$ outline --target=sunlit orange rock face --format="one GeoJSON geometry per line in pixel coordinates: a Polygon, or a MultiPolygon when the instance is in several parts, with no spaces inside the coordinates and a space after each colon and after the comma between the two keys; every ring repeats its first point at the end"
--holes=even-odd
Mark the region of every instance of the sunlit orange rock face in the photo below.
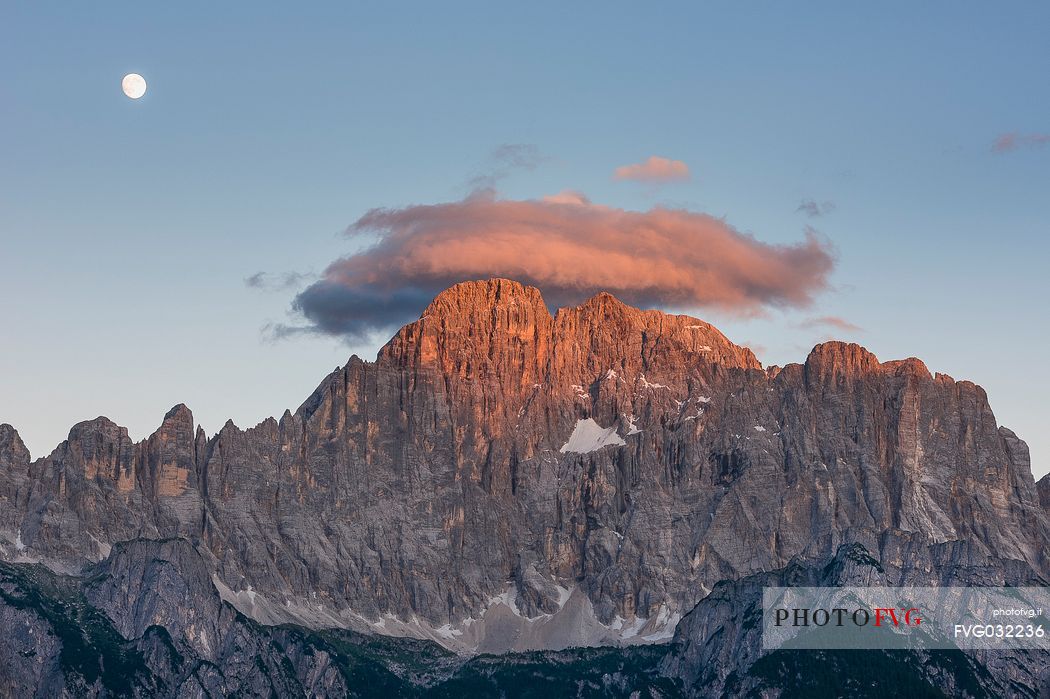
{"type": "MultiPolygon", "coordinates": [[[[750,350],[735,346],[711,326],[693,318],[631,308],[607,294],[600,294],[578,307],[561,309],[552,317],[538,289],[501,279],[486,282],[459,284],[440,294],[416,322],[405,327],[380,351],[377,366],[408,369],[410,382],[422,375],[440,375],[456,424],[468,426],[458,447],[460,455],[483,452],[488,460],[490,448],[504,449],[513,444],[532,452],[537,441],[519,440],[512,433],[526,423],[534,433],[554,428],[545,414],[527,407],[570,401],[571,406],[561,406],[562,413],[602,411],[604,420],[616,423],[652,401],[652,394],[633,390],[657,372],[670,397],[672,383],[679,392],[689,392],[690,373],[697,379],[717,371],[761,367],[750,350]],[[611,371],[617,380],[602,383],[611,371]]],[[[504,452],[504,463],[516,457],[504,452]]],[[[471,472],[481,478],[480,466],[471,472]]]]}
{"type": "MultiPolygon", "coordinates": [[[[538,290],[506,279],[457,284],[439,295],[416,321],[399,330],[371,364],[356,357],[324,379],[299,409],[245,430],[230,423],[207,439],[183,405],[171,410],[158,431],[138,445],[106,418],[79,424],[52,454],[33,463],[11,427],[0,429],[0,536],[19,535],[25,554],[78,566],[102,558],[113,543],[136,538],[184,537],[203,553],[221,584],[273,601],[268,615],[319,625],[392,616],[459,630],[466,619],[481,619],[494,598],[510,591],[524,620],[572,612],[591,619],[593,634],[572,643],[611,643],[636,622],[658,637],[719,582],[782,568],[793,560],[828,561],[843,544],[858,543],[880,559],[888,583],[929,584],[971,572],[987,585],[1050,574],[1046,484],[1034,484],[1025,443],[997,423],[980,386],[931,372],[916,358],[884,363],[860,346],[830,341],[815,347],[804,363],[764,369],[753,354],[698,318],[630,308],[606,293],[552,314],[538,290]],[[304,601],[339,617],[293,616],[304,601]]],[[[540,634],[493,641],[477,630],[476,648],[553,647],[570,641],[540,634]]]]}

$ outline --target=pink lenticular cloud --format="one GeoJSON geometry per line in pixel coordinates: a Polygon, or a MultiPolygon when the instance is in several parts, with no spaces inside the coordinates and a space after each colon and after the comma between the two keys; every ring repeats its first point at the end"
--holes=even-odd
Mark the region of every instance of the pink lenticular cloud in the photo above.
{"type": "Polygon", "coordinates": [[[836,316],[823,316],[808,319],[799,324],[799,327],[806,329],[825,327],[831,327],[843,332],[852,333],[864,332],[861,327],[843,318],[836,316]]]}
{"type": "Polygon", "coordinates": [[[630,180],[648,182],[665,182],[687,180],[690,176],[689,168],[684,162],[657,156],[651,156],[644,162],[617,167],[614,172],[613,179],[622,180],[630,180]]]}
{"type": "Polygon", "coordinates": [[[1012,151],[1021,147],[1031,147],[1042,146],[1050,144],[1050,134],[1041,133],[1023,134],[1012,132],[1001,134],[993,143],[992,150],[1001,153],[1012,151]]]}
{"type": "Polygon", "coordinates": [[[643,213],[594,204],[578,193],[563,193],[547,200],[501,200],[492,195],[475,195],[458,202],[371,210],[348,229],[349,237],[376,236],[374,246],[330,264],[322,279],[297,296],[294,307],[322,333],[358,335],[411,320],[437,292],[458,281],[499,276],[538,286],[551,304],[576,303],[605,290],[634,305],[683,309],[710,307],[745,315],[759,314],[767,307],[805,307],[826,285],[834,263],[829,245],[810,230],[802,241],[788,245],[767,244],[734,229],[722,220],[695,211],[657,207],[643,213]]]}

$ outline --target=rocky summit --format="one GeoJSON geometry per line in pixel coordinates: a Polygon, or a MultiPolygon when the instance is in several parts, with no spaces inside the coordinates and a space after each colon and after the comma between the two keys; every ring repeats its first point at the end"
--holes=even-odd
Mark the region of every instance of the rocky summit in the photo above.
{"type": "MultiPolygon", "coordinates": [[[[979,385],[930,372],[917,358],[882,362],[861,346],[832,341],[816,346],[803,363],[770,368],[701,319],[631,308],[606,293],[552,315],[538,289],[495,278],[449,287],[381,349],[374,364],[354,357],[327,377],[296,411],[243,430],[230,422],[209,438],[182,404],[170,410],[155,433],[138,444],[107,417],[79,423],[50,455],[34,461],[11,426],[0,425],[0,615],[0,695],[378,694],[445,695],[557,685],[560,677],[589,696],[764,693],[799,669],[797,657],[762,653],[760,640],[738,622],[757,608],[762,584],[847,584],[864,560],[883,585],[1045,585],[1050,578],[1050,479],[1034,482],[1026,443],[997,422],[979,385]]],[[[1039,696],[1050,684],[1047,655],[958,653],[942,657],[886,654],[875,659],[933,694],[1039,696]]],[[[824,668],[857,661],[842,653],[821,656],[824,668]]],[[[887,689],[875,679],[852,693],[887,689]]]]}

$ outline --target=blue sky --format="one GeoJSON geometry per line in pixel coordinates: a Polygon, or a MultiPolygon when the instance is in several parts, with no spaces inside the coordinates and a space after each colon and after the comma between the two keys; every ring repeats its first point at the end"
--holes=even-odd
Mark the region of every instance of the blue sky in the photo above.
{"type": "Polygon", "coordinates": [[[267,342],[265,325],[296,322],[287,312],[297,289],[250,289],[243,281],[256,272],[317,274],[354,247],[341,232],[371,208],[460,201],[501,144],[532,144],[544,158],[534,169],[516,169],[496,185],[507,199],[533,199],[572,188],[601,205],[643,211],[660,204],[708,213],[768,244],[795,244],[812,225],[834,246],[836,263],[829,286],[809,309],[774,309],[756,320],[712,308],[695,310],[736,341],[751,343],[765,363],[801,362],[812,345],[830,335],[860,342],[884,360],[916,355],[935,370],[985,386],[998,419],[1030,442],[1036,475],[1050,471],[1046,375],[1050,145],[1033,138],[1004,153],[991,147],[1002,134],[1037,136],[1049,133],[1050,7],[1043,3],[742,4],[522,3],[315,4],[306,9],[285,4],[101,4],[28,3],[0,9],[0,286],[6,318],[0,326],[0,420],[16,425],[36,457],[51,450],[74,422],[105,414],[143,438],[173,404],[185,401],[210,433],[230,417],[244,427],[298,405],[324,375],[354,352],[371,359],[377,345],[308,334],[267,342]],[[654,155],[686,162],[692,179],[658,186],[613,180],[613,169],[654,155]],[[133,102],[120,94],[120,78],[138,71],[150,84],[145,98],[133,102]],[[842,317],[863,331],[799,326],[820,315],[842,317]],[[813,219],[796,209],[804,199],[834,203],[834,210],[813,219]]]}

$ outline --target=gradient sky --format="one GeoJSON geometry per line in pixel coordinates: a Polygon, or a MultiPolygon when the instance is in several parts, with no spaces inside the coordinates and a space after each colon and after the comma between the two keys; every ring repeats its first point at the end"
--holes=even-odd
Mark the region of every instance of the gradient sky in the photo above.
{"type": "Polygon", "coordinates": [[[755,4],[524,3],[314,4],[309,8],[257,3],[36,3],[0,8],[0,299],[0,421],[16,425],[36,458],[50,452],[75,422],[104,414],[144,438],[174,403],[186,402],[210,434],[229,417],[244,428],[299,404],[327,372],[356,352],[372,359],[377,343],[303,334],[273,342],[264,327],[299,322],[288,310],[300,284],[252,289],[244,280],[257,273],[316,275],[354,247],[341,233],[369,209],[459,201],[501,164],[490,156],[504,144],[528,144],[542,156],[534,168],[509,168],[494,185],[506,199],[535,199],[571,188],[601,205],[643,211],[659,204],[708,213],[768,244],[795,244],[812,225],[834,246],[836,263],[828,288],[809,309],[771,310],[761,319],[706,308],[695,311],[771,364],[803,360],[812,345],[832,335],[862,343],[884,360],[918,355],[932,369],[985,386],[997,417],[1031,444],[1036,476],[1050,471],[1048,344],[1050,181],[1050,6],[1045,3],[859,3],[755,4]],[[684,162],[692,177],[664,183],[617,180],[613,171],[653,156],[684,162]],[[136,103],[120,94],[120,78],[130,71],[144,75],[150,91],[136,103]],[[863,330],[822,326],[812,318],[839,317],[863,330]],[[804,201],[834,205],[817,217],[798,209],[804,201]]]}

